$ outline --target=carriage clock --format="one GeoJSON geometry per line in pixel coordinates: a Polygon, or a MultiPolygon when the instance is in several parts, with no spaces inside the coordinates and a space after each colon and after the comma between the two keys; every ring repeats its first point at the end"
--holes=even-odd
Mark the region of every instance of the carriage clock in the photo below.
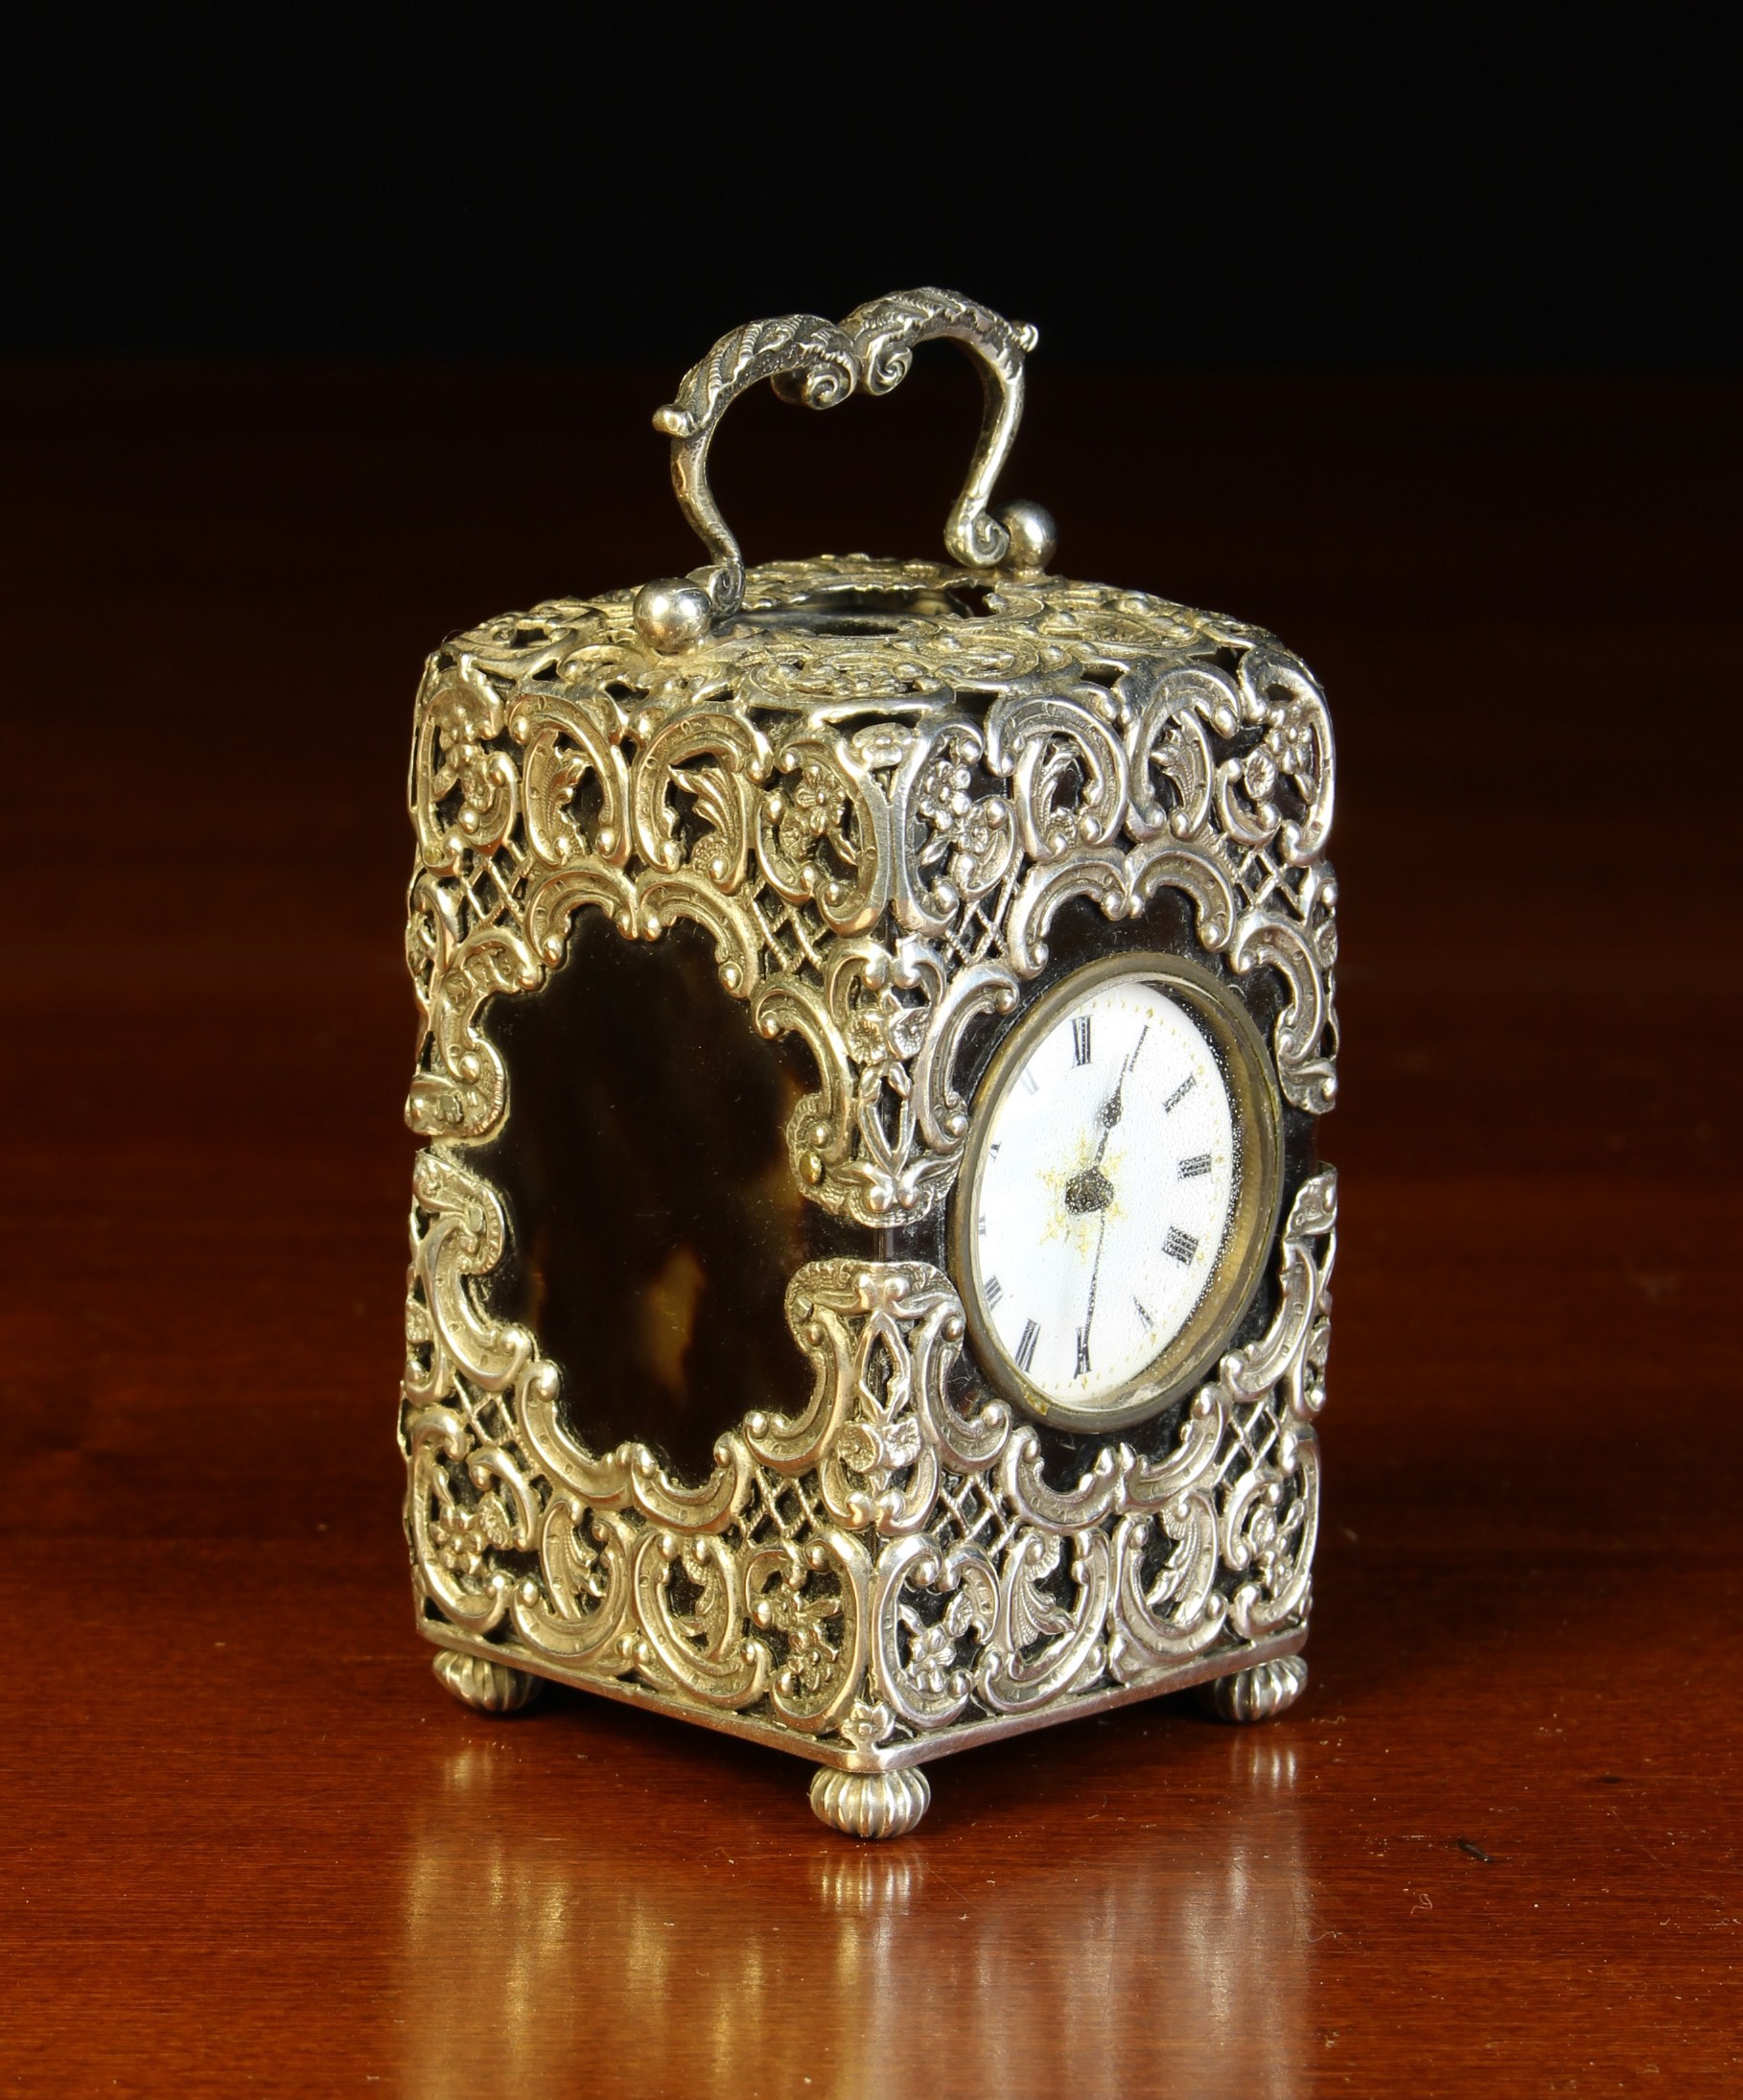
{"type": "Polygon", "coordinates": [[[417,1619],[444,1687],[476,1709],[515,1710],[552,1678],[810,1759],[817,1815],[861,1838],[900,1835],[925,1812],[929,1761],[1007,1735],[1190,1686],[1224,1719],[1265,1720],[1303,1689],[1336,1186],[1313,1141],[1335,1093],[1333,746],[1324,698],[1305,665],[1258,627],[1054,572],[1055,525],[1035,502],[988,503],[1017,426],[1034,330],[928,288],[869,302],[837,326],[803,314],[751,323],[721,339],[659,412],[680,502],[709,558],[686,576],[491,620],[430,656],[415,706],[408,954],[424,1022],[407,1115],[416,1134],[402,1429],[417,1619]],[[759,382],[812,408],[894,389],[928,339],[960,343],[981,367],[986,414],[941,562],[826,556],[749,569],[709,489],[709,448],[728,405],[759,382]]]}

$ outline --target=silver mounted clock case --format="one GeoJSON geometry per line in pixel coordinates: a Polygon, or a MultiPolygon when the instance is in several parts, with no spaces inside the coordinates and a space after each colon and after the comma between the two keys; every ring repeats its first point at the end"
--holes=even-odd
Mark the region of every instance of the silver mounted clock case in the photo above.
{"type": "Polygon", "coordinates": [[[407,948],[425,1023],[407,1115],[417,1134],[402,1424],[417,1619],[450,1692],[504,1712],[554,1678],[794,1751],[815,1762],[817,1814],[862,1837],[900,1835],[927,1806],[926,1762],[990,1738],[1194,1684],[1225,1719],[1266,1719],[1300,1693],[1315,1528],[1336,1191],[1313,1132],[1335,1098],[1333,743],[1324,699],[1306,666],[1257,627],[1052,572],[1053,522],[1034,503],[988,504],[1017,423],[1033,333],[951,293],[926,289],[869,303],[838,326],[805,315],[750,324],[719,341],[661,412],[680,501],[709,555],[691,575],[494,619],[432,654],[417,700],[409,799],[417,840],[407,948]],[[761,380],[814,408],[899,385],[919,343],[951,338],[979,362],[988,406],[941,563],[825,556],[747,570],[709,489],[708,450],[726,407],[761,380]]]}

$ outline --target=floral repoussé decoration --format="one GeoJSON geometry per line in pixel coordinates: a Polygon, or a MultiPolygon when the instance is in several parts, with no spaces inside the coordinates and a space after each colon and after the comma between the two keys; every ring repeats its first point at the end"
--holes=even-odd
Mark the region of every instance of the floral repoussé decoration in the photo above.
{"type": "Polygon", "coordinates": [[[959,1062],[970,1021],[1013,1015],[1048,959],[1048,926],[1070,898],[1122,922],[1169,887],[1186,898],[1199,950],[1239,979],[1268,971],[1279,988],[1268,1038],[1284,1099],[1314,1116],[1335,1100],[1335,879],[1322,855],[1334,801],[1332,735],[1320,691],[1301,664],[1260,631],[1102,585],[851,558],[755,569],[743,580],[743,613],[679,656],[659,656],[638,635],[628,595],[551,603],[457,638],[431,658],[419,699],[411,794],[419,846],[407,949],[426,1021],[407,1114],[427,1143],[416,1173],[403,1422],[414,1567],[430,1637],[506,1665],[622,1690],[866,1772],[909,1762],[944,1735],[1260,1664],[1300,1645],[1308,1606],[1336,1205],[1329,1169],[1295,1186],[1276,1253],[1274,1317],[1191,1398],[1162,1457],[1107,1440],[1073,1487],[1049,1480],[1040,1432],[963,1373],[965,1318],[952,1280],[928,1262],[811,1262],[791,1278],[787,1321],[815,1379],[801,1415],[749,1414],[721,1439],[707,1482],[679,1483],[642,1445],[590,1452],[567,1426],[559,1372],[530,1329],[493,1318],[479,1290],[507,1246],[502,1202],[473,1158],[510,1110],[489,1004],[531,994],[563,964],[576,913],[602,911],[625,941],[657,941],[681,919],[706,930],[724,984],[764,1037],[797,1036],[818,1072],[785,1132],[794,1176],[811,1202],[861,1227],[927,1218],[948,1200],[970,1124],[959,1062]],[[969,580],[981,610],[898,613],[881,634],[793,630],[757,615],[863,600],[939,606],[969,580]]]}

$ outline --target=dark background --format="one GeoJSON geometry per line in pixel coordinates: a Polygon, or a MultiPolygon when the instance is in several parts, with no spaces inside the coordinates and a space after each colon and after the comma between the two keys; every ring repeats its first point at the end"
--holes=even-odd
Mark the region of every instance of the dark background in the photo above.
{"type": "Polygon", "coordinates": [[[1039,324],[1050,358],[1181,367],[1729,368],[1737,359],[1735,74],[1691,10],[1535,11],[1233,9],[613,10],[235,10],[45,11],[8,41],[0,351],[687,361],[751,314],[801,309],[837,317],[868,295],[918,281],[948,284],[1039,324]]]}
{"type": "MultiPolygon", "coordinates": [[[[349,18],[192,8],[30,22],[0,49],[0,636],[4,1132],[0,1139],[0,1612],[12,1636],[0,1709],[0,2092],[476,2091],[1113,2096],[1736,2091],[1743,2072],[1743,1528],[1735,1328],[1743,1231],[1735,784],[1743,768],[1743,389],[1735,375],[1735,118],[1721,55],[1664,12],[1577,35],[1441,12],[1244,14],[1238,32],[1152,10],[1144,42],[1087,12],[513,18],[476,9],[349,18]],[[1057,511],[1063,568],[1270,625],[1324,681],[1338,734],[1340,1100],[1323,1140],[1339,1172],[1340,1243],[1308,1692],[1272,1729],[1220,1731],[1170,1699],[944,1761],[915,1835],[857,1852],[813,1821],[793,1762],[574,1692],[501,1724],[448,1701],[412,1629],[393,1427],[403,1328],[414,1009],[403,966],[407,747],[419,664],[443,634],[547,595],[624,585],[695,562],[648,413],[720,331],[795,306],[825,314],[932,278],[1041,324],[1023,437],[1004,487],[1057,511]]],[[[934,552],[975,420],[972,369],[941,345],[894,397],[807,417],[760,392],[733,408],[716,481],[749,553],[934,552]]]]}

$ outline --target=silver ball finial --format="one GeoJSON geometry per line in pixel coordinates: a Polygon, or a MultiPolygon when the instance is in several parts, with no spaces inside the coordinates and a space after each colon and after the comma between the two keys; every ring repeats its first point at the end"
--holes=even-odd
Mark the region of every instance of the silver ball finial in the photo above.
{"type": "Polygon", "coordinates": [[[1043,506],[1031,501],[1017,500],[1002,505],[995,515],[1009,535],[1010,545],[1005,565],[1020,572],[1045,572],[1057,548],[1057,529],[1054,518],[1043,506]]]}
{"type": "Polygon", "coordinates": [[[686,578],[661,578],[645,584],[636,595],[632,613],[639,634],[660,654],[673,654],[693,647],[706,637],[712,622],[713,607],[707,592],[686,578]]]}

